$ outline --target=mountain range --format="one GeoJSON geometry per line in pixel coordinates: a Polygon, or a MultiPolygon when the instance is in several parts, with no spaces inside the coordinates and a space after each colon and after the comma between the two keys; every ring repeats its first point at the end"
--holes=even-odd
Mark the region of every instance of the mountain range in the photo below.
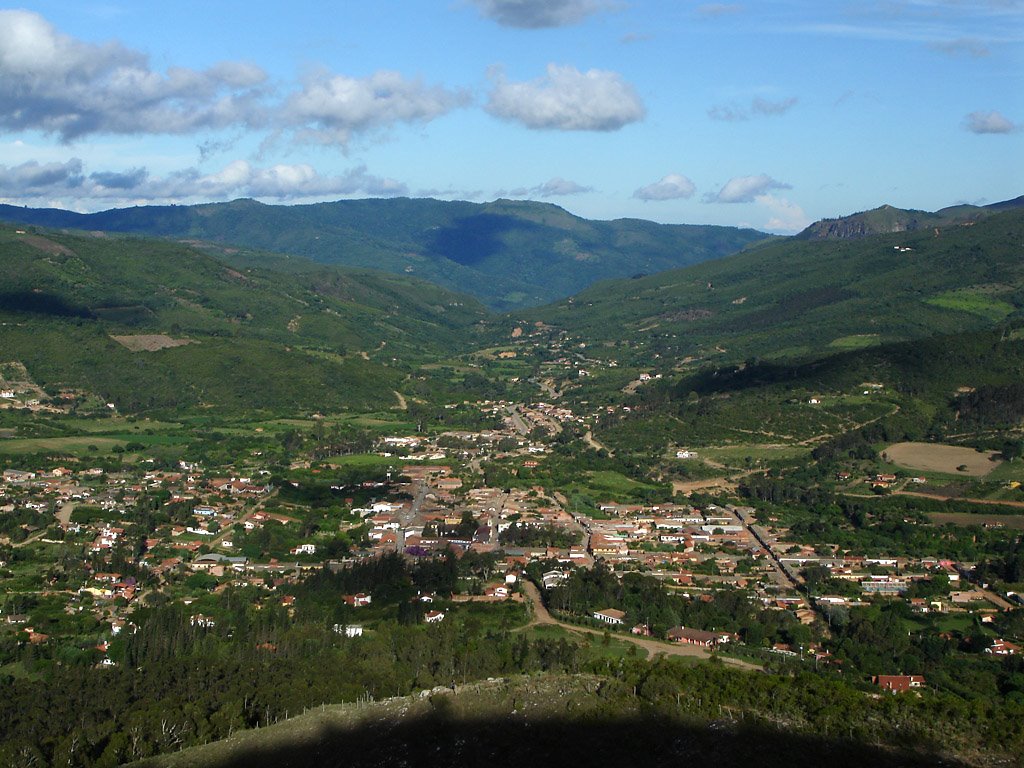
{"type": "Polygon", "coordinates": [[[772,241],[726,258],[634,279],[600,283],[570,298],[548,306],[513,314],[524,322],[541,322],[567,332],[571,341],[587,343],[620,360],[689,362],[742,360],[752,357],[795,357],[848,350],[933,335],[985,328],[1019,314],[1024,306],[1024,263],[1020,257],[1024,234],[1024,207],[989,211],[983,216],[914,230],[843,238],[789,238],[772,241]]]}
{"type": "Polygon", "coordinates": [[[588,221],[548,203],[500,200],[484,204],[397,198],[342,201],[295,206],[267,205],[248,199],[192,206],[146,206],[84,214],[54,209],[32,209],[0,204],[0,220],[47,227],[144,235],[291,254],[323,263],[368,268],[415,276],[475,297],[495,311],[538,305],[568,296],[599,280],[658,272],[728,255],[769,236],[756,230],[714,226],[664,225],[642,220],[588,221]]]}
{"type": "MultiPolygon", "coordinates": [[[[130,235],[46,229],[27,225],[0,225],[0,256],[6,280],[0,289],[0,361],[20,361],[51,394],[66,389],[91,392],[129,412],[184,408],[316,410],[403,407],[408,397],[430,400],[444,390],[452,397],[487,390],[487,373],[465,354],[487,348],[524,347],[519,359],[528,366],[533,334],[514,330],[544,328],[587,355],[631,367],[683,373],[749,361],[811,359],[895,342],[990,329],[1020,317],[1024,304],[1024,208],[1009,203],[913,230],[842,238],[775,238],[689,267],[597,283],[567,299],[498,316],[475,299],[411,276],[318,263],[305,258],[236,247],[130,235]]],[[[561,217],[556,207],[526,207],[561,217]]]]}

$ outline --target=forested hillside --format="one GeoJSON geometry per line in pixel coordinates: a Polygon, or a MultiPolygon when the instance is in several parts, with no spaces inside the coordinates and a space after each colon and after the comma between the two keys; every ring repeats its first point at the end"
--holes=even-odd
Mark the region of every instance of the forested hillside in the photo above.
{"type": "Polygon", "coordinates": [[[64,211],[0,206],[0,220],[38,225],[196,240],[302,256],[324,263],[369,268],[416,276],[453,290],[473,295],[495,310],[542,304],[572,294],[601,279],[657,272],[727,255],[768,236],[755,230],[715,226],[661,225],[641,220],[587,221],[551,204],[502,200],[485,204],[402,198],[346,201],[298,206],[269,206],[250,200],[192,206],[152,206],[83,214],[64,211]]]}

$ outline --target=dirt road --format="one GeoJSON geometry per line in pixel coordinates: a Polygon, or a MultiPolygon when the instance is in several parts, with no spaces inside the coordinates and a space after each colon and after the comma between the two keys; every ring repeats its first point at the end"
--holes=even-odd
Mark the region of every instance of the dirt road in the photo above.
{"type": "MultiPolygon", "coordinates": [[[[705,649],[695,646],[679,644],[671,644],[645,637],[615,634],[616,639],[629,642],[647,651],[650,659],[658,655],[696,657],[706,659],[711,658],[711,653],[705,649]]],[[[523,580],[521,586],[533,609],[533,617],[527,626],[546,625],[556,625],[574,633],[603,637],[603,632],[563,622],[553,617],[544,605],[537,587],[531,582],[523,580]]],[[[759,671],[761,667],[741,660],[719,657],[725,664],[750,671],[759,671]]]]}

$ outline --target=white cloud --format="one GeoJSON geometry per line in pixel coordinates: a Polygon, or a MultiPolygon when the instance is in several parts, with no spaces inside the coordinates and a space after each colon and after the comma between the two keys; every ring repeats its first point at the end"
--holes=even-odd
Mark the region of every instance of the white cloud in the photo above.
{"type": "Polygon", "coordinates": [[[521,187],[506,191],[500,191],[494,196],[499,197],[551,197],[581,194],[593,191],[593,187],[583,186],[573,181],[559,177],[555,177],[544,183],[533,187],[521,187]]]}
{"type": "Polygon", "coordinates": [[[6,195],[18,196],[27,194],[32,195],[43,191],[56,189],[64,191],[79,188],[84,181],[82,160],[75,158],[63,163],[57,162],[42,164],[35,161],[31,161],[12,167],[0,166],[0,189],[6,195]]]}
{"type": "Polygon", "coordinates": [[[767,194],[755,196],[754,202],[770,211],[771,216],[765,225],[765,229],[775,232],[786,233],[793,233],[805,229],[811,222],[800,206],[786,199],[767,194]]]}
{"type": "Polygon", "coordinates": [[[592,191],[593,188],[580,185],[573,181],[559,177],[555,177],[541,185],[537,189],[538,194],[543,197],[564,196],[586,193],[592,191]]]}
{"type": "Polygon", "coordinates": [[[469,95],[436,86],[428,86],[416,79],[406,79],[399,72],[379,71],[365,78],[355,78],[324,72],[318,72],[306,78],[301,91],[288,98],[284,111],[287,121],[297,128],[297,135],[300,139],[316,143],[347,144],[353,133],[378,128],[399,122],[426,123],[469,102],[469,95]]]}
{"type": "Polygon", "coordinates": [[[799,100],[795,97],[791,97],[778,101],[772,101],[759,97],[755,97],[748,107],[729,105],[718,105],[708,110],[708,114],[711,119],[730,122],[743,121],[760,116],[780,116],[789,111],[799,100]]]}
{"type": "Polygon", "coordinates": [[[500,72],[491,73],[495,83],[485,110],[498,117],[519,122],[534,129],[613,131],[645,118],[645,107],[632,86],[617,73],[593,69],[583,73],[573,67],[548,64],[546,76],[529,82],[509,83],[500,72]]]}
{"type": "Polygon", "coordinates": [[[60,33],[42,16],[25,10],[1,10],[0,15],[0,129],[35,130],[59,136],[65,143],[95,133],[124,134],[178,134],[241,123],[252,125],[261,122],[260,89],[267,75],[255,65],[239,62],[225,62],[202,71],[173,66],[163,75],[152,70],[145,55],[114,42],[98,45],[79,41],[60,33]]]}
{"type": "Polygon", "coordinates": [[[964,123],[965,128],[969,131],[976,134],[1006,134],[1018,130],[1022,127],[1014,123],[999,112],[994,111],[979,111],[973,112],[966,116],[964,123]]]}
{"type": "Polygon", "coordinates": [[[752,176],[734,177],[725,184],[717,194],[706,197],[709,202],[734,203],[745,203],[754,202],[757,197],[764,195],[769,191],[775,189],[790,189],[789,185],[777,181],[766,175],[762,174],[752,176]]]}
{"type": "Polygon", "coordinates": [[[0,165],[0,188],[9,199],[29,200],[54,199],[72,192],[78,200],[114,201],[120,204],[188,200],[211,200],[248,197],[284,200],[360,195],[383,197],[409,194],[407,187],[398,181],[369,174],[364,166],[356,167],[339,176],[323,176],[308,164],[279,164],[267,167],[257,167],[244,160],[237,160],[212,173],[204,174],[193,168],[178,171],[161,178],[152,178],[144,168],[136,168],[125,171],[101,171],[84,176],[82,160],[74,158],[66,162],[41,165],[32,161],[12,168],[0,165]]]}
{"type": "MultiPolygon", "coordinates": [[[[426,123],[469,101],[468,94],[428,85],[395,72],[380,71],[362,79],[321,71],[309,75],[294,92],[283,99],[270,89],[266,72],[254,64],[228,60],[201,71],[173,65],[164,72],[153,71],[146,56],[117,42],[93,45],[60,33],[43,16],[24,10],[0,10],[0,131],[34,130],[57,136],[65,143],[93,135],[181,135],[226,129],[265,130],[276,136],[290,135],[302,141],[346,145],[354,133],[380,129],[396,123],[426,123]]],[[[231,146],[217,137],[200,144],[208,150],[231,146]]]]}
{"type": "Polygon", "coordinates": [[[668,174],[659,181],[637,189],[632,197],[647,201],[660,201],[676,199],[687,199],[693,196],[697,190],[691,179],[679,174],[668,174]]]}
{"type": "Polygon", "coordinates": [[[611,8],[611,3],[601,0],[470,0],[479,10],[482,15],[504,26],[529,29],[560,27],[578,23],[593,14],[611,8]]]}

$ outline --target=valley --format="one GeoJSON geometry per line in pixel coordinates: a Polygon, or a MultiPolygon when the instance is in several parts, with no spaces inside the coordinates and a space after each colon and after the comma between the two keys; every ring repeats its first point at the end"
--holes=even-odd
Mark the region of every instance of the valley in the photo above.
{"type": "Polygon", "coordinates": [[[649,717],[692,746],[659,744],[653,762],[779,744],[780,765],[802,749],[821,756],[843,743],[884,764],[1002,765],[1023,750],[1021,646],[1024,642],[1024,419],[1023,214],[1014,207],[906,231],[772,241],[693,266],[599,284],[548,305],[497,314],[465,295],[417,279],[251,251],[237,253],[135,236],[0,225],[0,256],[11,276],[0,294],[0,594],[1,761],[10,764],[152,765],[240,763],[290,750],[318,761],[337,737],[375,742],[379,727],[417,739],[443,721],[453,760],[503,742],[492,731],[509,718],[535,731],[576,718],[624,734],[649,717]]]}

